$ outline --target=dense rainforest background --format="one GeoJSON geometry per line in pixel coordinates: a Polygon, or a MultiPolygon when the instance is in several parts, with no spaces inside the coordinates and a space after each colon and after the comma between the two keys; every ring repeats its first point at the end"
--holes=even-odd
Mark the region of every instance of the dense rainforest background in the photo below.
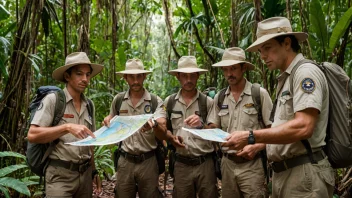
{"type": "MultiPolygon", "coordinates": [[[[224,88],[226,84],[220,70],[210,66],[220,60],[224,48],[236,46],[246,49],[256,38],[256,26],[259,21],[274,16],[285,16],[291,21],[294,31],[309,32],[309,41],[301,44],[303,55],[319,62],[326,61],[337,63],[352,77],[352,0],[346,0],[192,0],[0,0],[0,196],[9,197],[30,196],[40,194],[39,177],[30,172],[25,162],[26,140],[29,113],[28,106],[38,87],[44,85],[65,86],[53,80],[51,74],[54,69],[64,64],[66,55],[76,51],[85,51],[92,62],[103,64],[106,69],[92,80],[85,94],[95,102],[97,127],[109,111],[110,104],[115,94],[128,88],[126,83],[115,75],[115,71],[124,70],[126,60],[130,58],[138,58],[142,60],[146,68],[153,72],[145,82],[145,87],[163,98],[177,91],[179,87],[177,80],[166,72],[176,68],[178,59],[184,55],[195,55],[200,67],[210,70],[198,80],[198,87],[201,91],[208,87],[224,88]]],[[[252,82],[258,82],[274,96],[277,71],[269,71],[261,61],[257,53],[247,53],[247,59],[256,65],[255,71],[247,72],[245,77],[252,82]]],[[[102,180],[109,180],[114,173],[113,162],[110,155],[117,147],[115,145],[96,147],[96,162],[102,180]]],[[[351,169],[336,169],[336,197],[342,194],[346,188],[352,184],[351,169]]]]}

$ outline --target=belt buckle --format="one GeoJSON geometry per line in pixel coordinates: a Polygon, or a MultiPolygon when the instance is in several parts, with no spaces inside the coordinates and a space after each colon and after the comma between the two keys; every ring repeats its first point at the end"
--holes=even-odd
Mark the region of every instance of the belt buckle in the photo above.
{"type": "Polygon", "coordinates": [[[145,160],[145,154],[144,153],[140,155],[140,162],[146,161],[145,160]]]}
{"type": "Polygon", "coordinates": [[[79,165],[79,168],[78,172],[83,173],[88,169],[89,165],[89,161],[86,162],[86,163],[79,165]]]}

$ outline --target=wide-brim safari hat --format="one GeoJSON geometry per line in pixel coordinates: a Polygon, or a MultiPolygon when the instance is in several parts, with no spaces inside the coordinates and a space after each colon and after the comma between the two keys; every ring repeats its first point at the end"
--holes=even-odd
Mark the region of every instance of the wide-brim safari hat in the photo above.
{"type": "Polygon", "coordinates": [[[219,62],[212,65],[214,67],[221,67],[230,66],[238,64],[244,64],[247,66],[247,70],[252,70],[256,67],[254,65],[249,62],[246,61],[245,51],[242,49],[238,47],[234,47],[226,49],[225,50],[222,57],[222,61],[219,62]]]}
{"type": "Polygon", "coordinates": [[[68,55],[65,60],[65,65],[58,68],[53,71],[52,76],[53,79],[63,82],[66,82],[63,75],[66,70],[74,66],[83,64],[87,64],[91,66],[92,70],[92,72],[90,76],[93,77],[99,73],[100,73],[104,66],[99,64],[91,63],[88,57],[85,52],[75,52],[68,55]]]}
{"type": "Polygon", "coordinates": [[[178,73],[194,73],[198,72],[199,74],[203,74],[207,72],[209,70],[203,69],[199,69],[196,60],[197,59],[193,56],[183,56],[179,59],[178,64],[178,69],[168,71],[168,73],[175,76],[178,73]]]}
{"type": "Polygon", "coordinates": [[[296,37],[299,43],[300,42],[304,41],[308,38],[308,34],[303,32],[293,32],[292,29],[291,25],[288,19],[284,17],[274,17],[267,19],[260,22],[258,24],[256,36],[257,36],[257,40],[245,50],[248,51],[252,52],[257,51],[260,46],[260,45],[269,40],[276,37],[286,35],[292,35],[296,37]]]}
{"type": "Polygon", "coordinates": [[[148,74],[152,71],[144,70],[144,66],[142,61],[138,59],[129,59],[126,63],[126,65],[125,70],[117,72],[116,73],[117,75],[121,77],[125,74],[139,74],[144,73],[148,74]]]}

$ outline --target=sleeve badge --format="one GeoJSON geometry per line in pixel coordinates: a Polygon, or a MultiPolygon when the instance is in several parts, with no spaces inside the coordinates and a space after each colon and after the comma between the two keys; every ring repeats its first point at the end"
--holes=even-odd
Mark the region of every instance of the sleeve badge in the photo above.
{"type": "Polygon", "coordinates": [[[316,85],[314,81],[310,78],[306,78],[302,80],[301,85],[302,90],[306,93],[310,93],[314,92],[316,85]]]}

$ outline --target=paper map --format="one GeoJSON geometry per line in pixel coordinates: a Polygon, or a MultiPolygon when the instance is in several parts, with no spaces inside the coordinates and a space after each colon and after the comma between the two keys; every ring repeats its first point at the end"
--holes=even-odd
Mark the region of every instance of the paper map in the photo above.
{"type": "Polygon", "coordinates": [[[145,115],[125,116],[116,116],[110,120],[110,127],[103,126],[93,134],[97,137],[94,139],[90,136],[84,139],[75,142],[65,143],[76,146],[86,146],[101,145],[105,145],[114,144],[124,140],[139,130],[154,114],[143,114],[145,115]]]}
{"type": "Polygon", "coordinates": [[[226,142],[225,139],[225,138],[230,134],[222,130],[217,128],[211,129],[191,129],[185,128],[183,127],[182,129],[191,133],[197,136],[198,136],[203,139],[218,142],[226,142]]]}

